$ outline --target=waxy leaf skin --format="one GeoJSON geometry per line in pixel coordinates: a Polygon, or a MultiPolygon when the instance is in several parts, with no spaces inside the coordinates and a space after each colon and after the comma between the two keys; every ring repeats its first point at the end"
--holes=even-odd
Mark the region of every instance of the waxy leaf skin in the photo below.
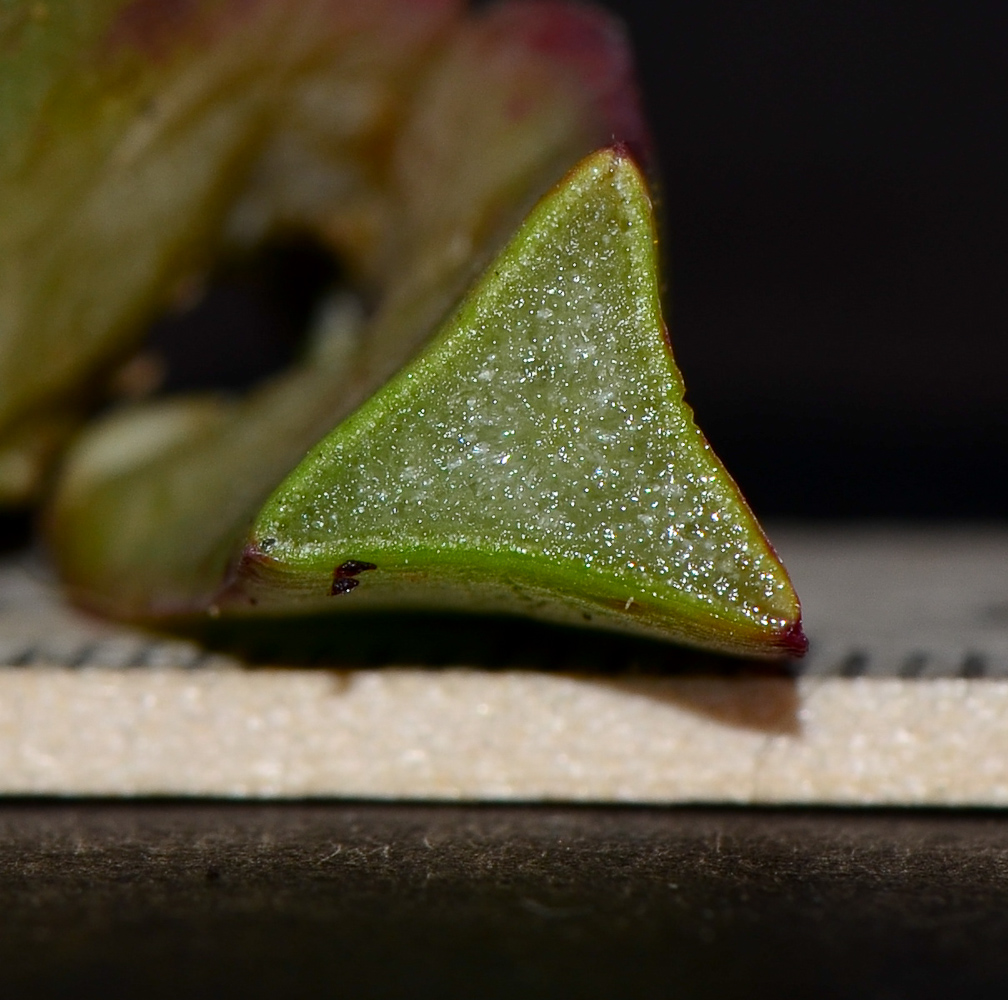
{"type": "Polygon", "coordinates": [[[799,604],[788,577],[734,484],[693,422],[662,319],[654,221],[644,179],[625,150],[611,147],[591,155],[541,201],[426,350],[316,446],[272,496],[259,515],[236,577],[218,601],[218,610],[344,611],[380,607],[518,612],[547,620],[591,624],[659,636],[726,652],[769,655],[805,651],[799,604]]]}

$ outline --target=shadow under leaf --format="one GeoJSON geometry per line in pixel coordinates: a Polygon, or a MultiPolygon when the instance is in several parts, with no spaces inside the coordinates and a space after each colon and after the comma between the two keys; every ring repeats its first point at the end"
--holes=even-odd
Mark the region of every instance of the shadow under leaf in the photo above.
{"type": "Polygon", "coordinates": [[[792,662],[784,659],[743,659],[710,653],[642,637],[550,624],[516,617],[399,613],[366,613],[354,615],[240,620],[207,620],[185,632],[211,650],[237,656],[251,666],[316,666],[336,671],[389,666],[425,667],[433,670],[460,667],[492,671],[523,670],[562,673],[621,691],[670,703],[727,725],[776,734],[799,734],[799,701],[792,662]]]}

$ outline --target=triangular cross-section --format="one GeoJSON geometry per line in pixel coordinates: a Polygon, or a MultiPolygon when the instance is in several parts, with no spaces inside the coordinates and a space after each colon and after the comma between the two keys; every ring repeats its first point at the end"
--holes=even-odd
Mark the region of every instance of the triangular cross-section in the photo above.
{"type": "Polygon", "coordinates": [[[804,651],[799,602],[783,568],[730,477],[692,421],[662,320],[652,207],[640,171],[625,152],[616,147],[592,154],[542,200],[423,354],[317,445],[272,496],[257,520],[230,597],[307,611],[386,607],[521,613],[548,620],[621,628],[730,652],[764,654],[804,651]]]}

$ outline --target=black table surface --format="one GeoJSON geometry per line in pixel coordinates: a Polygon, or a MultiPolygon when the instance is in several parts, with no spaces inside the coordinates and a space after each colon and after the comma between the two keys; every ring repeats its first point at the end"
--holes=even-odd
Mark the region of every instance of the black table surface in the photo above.
{"type": "Polygon", "coordinates": [[[117,996],[590,997],[796,996],[835,997],[1004,997],[1008,978],[1008,816],[997,813],[383,804],[379,803],[75,802],[9,800],[0,806],[0,995],[7,997],[117,996]]]}

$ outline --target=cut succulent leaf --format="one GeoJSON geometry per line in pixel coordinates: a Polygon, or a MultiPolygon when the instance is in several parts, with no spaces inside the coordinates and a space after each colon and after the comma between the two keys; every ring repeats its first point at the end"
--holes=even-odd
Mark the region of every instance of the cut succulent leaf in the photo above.
{"type": "MultiPolygon", "coordinates": [[[[626,39],[610,17],[590,7],[560,3],[517,3],[488,8],[454,26],[433,53],[411,92],[387,122],[360,169],[383,178],[367,198],[328,198],[323,184],[316,204],[303,206],[304,223],[340,249],[373,306],[352,352],[341,351],[339,364],[318,356],[238,401],[182,401],[117,414],[90,427],[71,452],[46,519],[50,546],[74,598],[92,609],[123,618],[160,618],[201,611],[210,602],[262,503],[309,449],[416,352],[536,201],[576,161],[614,135],[641,143],[642,132],[626,39]],[[170,444],[162,433],[157,449],[141,447],[145,427],[173,428],[170,444]],[[138,443],[113,467],[103,460],[126,439],[138,443]]],[[[252,240],[269,232],[272,224],[252,225],[290,208],[286,188],[298,188],[303,171],[284,172],[290,157],[265,155],[251,169],[253,179],[236,196],[228,225],[252,240]]],[[[73,281],[85,282],[76,265],[98,268],[88,287],[97,297],[109,292],[101,273],[115,265],[83,244],[75,249],[73,281]]],[[[325,166],[329,117],[314,130],[309,116],[300,139],[321,145],[320,167],[325,166]]],[[[339,109],[342,79],[337,51],[325,87],[339,109]]],[[[289,120],[268,148],[288,147],[296,121],[289,120]]],[[[362,4],[327,0],[321,8],[353,13],[362,4]]],[[[388,0],[387,5],[428,6],[415,0],[388,0]]],[[[371,58],[367,35],[356,63],[371,58]]],[[[202,81],[205,67],[199,62],[188,70],[202,81]]],[[[153,224],[145,236],[156,243],[160,230],[153,224]]],[[[176,143],[184,150],[186,130],[181,124],[176,143]]],[[[279,0],[262,0],[265,7],[275,9],[279,0]]],[[[140,211],[132,201],[123,212],[140,211]]]]}
{"type": "Polygon", "coordinates": [[[784,570],[735,485],[693,422],[662,320],[654,222],[644,181],[629,155],[615,147],[591,155],[541,201],[425,352],[319,443],[274,494],[259,515],[235,579],[219,599],[219,611],[347,611],[381,607],[514,612],[550,620],[628,629],[733,653],[768,654],[804,652],[799,603],[784,570]]]}

